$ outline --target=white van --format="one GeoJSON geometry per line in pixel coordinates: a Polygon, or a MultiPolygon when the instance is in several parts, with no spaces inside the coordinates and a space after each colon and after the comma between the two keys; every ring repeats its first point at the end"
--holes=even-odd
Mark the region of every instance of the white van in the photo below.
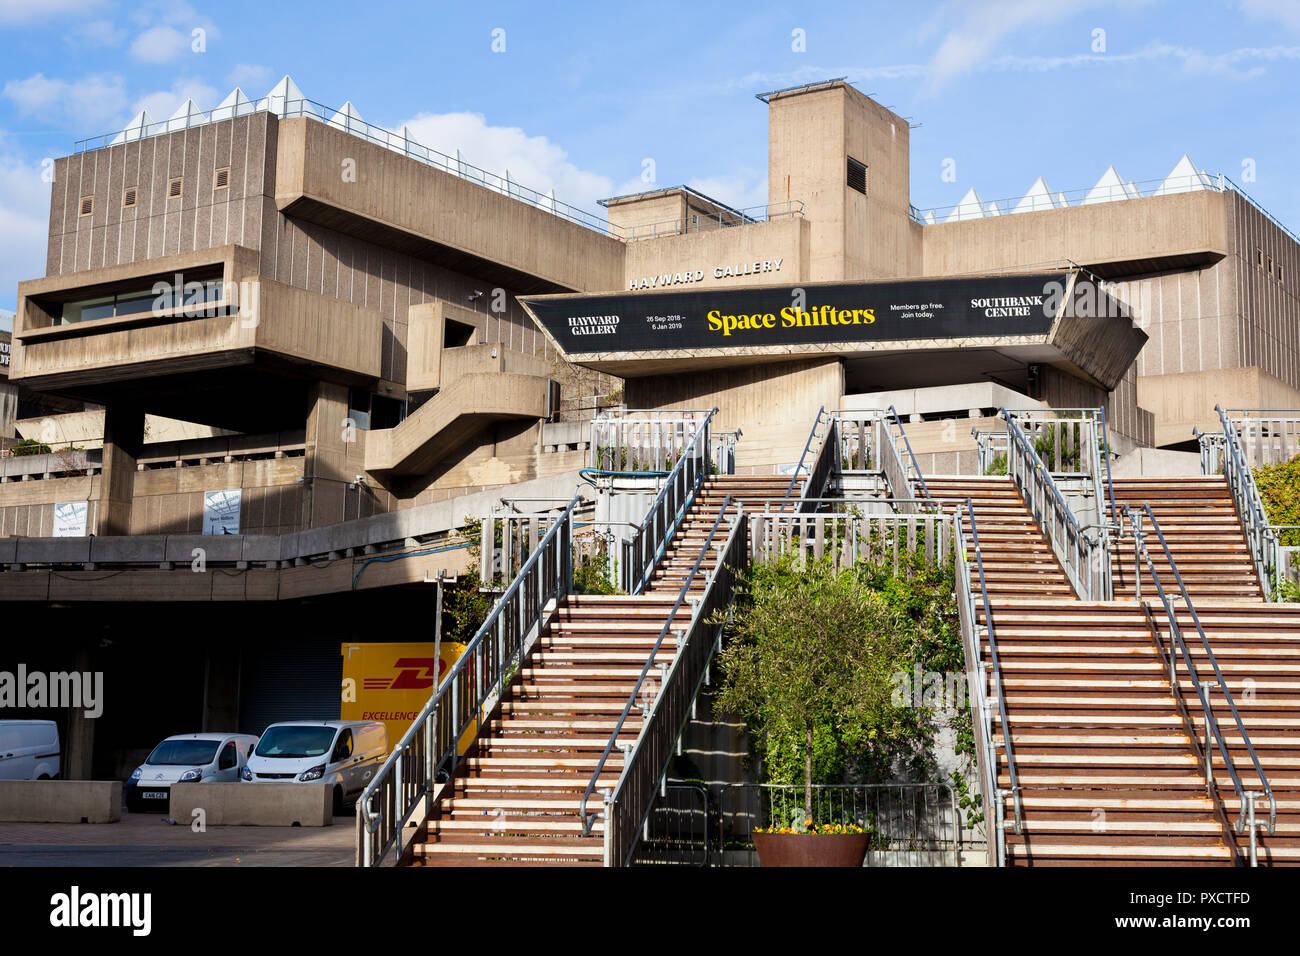
{"type": "Polygon", "coordinates": [[[287,782],[323,782],[333,786],[335,812],[341,812],[345,804],[354,803],[388,756],[388,744],[385,724],[377,721],[341,721],[289,721],[272,724],[266,728],[240,776],[242,781],[254,783],[287,782]]]}
{"type": "Polygon", "coordinates": [[[166,738],[150,754],[144,763],[135,769],[125,784],[124,795],[128,810],[138,812],[144,810],[168,810],[170,802],[170,789],[173,784],[196,782],[235,782],[258,740],[256,736],[243,734],[210,732],[177,735],[166,738]]]}
{"type": "Polygon", "coordinates": [[[57,727],[54,721],[42,720],[0,720],[0,780],[37,780],[57,778],[60,772],[60,745],[57,727]]]}

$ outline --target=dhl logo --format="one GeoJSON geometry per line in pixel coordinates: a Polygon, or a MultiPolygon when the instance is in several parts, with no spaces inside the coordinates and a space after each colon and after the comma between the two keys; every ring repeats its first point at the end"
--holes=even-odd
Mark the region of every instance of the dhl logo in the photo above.
{"type": "Polygon", "coordinates": [[[404,690],[429,689],[433,687],[435,676],[440,678],[447,667],[446,662],[433,658],[415,658],[405,657],[397,659],[392,667],[399,672],[395,678],[385,677],[363,678],[363,687],[368,690],[404,690]]]}

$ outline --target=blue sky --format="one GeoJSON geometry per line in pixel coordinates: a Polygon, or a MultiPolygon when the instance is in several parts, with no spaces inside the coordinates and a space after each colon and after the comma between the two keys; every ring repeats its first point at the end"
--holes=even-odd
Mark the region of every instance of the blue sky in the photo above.
{"type": "Polygon", "coordinates": [[[955,204],[972,185],[986,201],[1020,196],[1040,174],[1054,191],[1087,188],[1113,163],[1125,180],[1159,180],[1186,151],[1200,168],[1228,175],[1293,230],[1300,231],[1300,110],[1300,1],[1224,0],[1203,3],[986,0],[946,3],[609,3],[494,4],[241,2],[120,4],[107,0],[0,0],[0,308],[13,308],[17,280],[43,275],[49,187],[40,177],[42,159],[71,153],[75,140],[120,129],[142,106],[161,121],[188,96],[210,109],[237,83],[255,100],[288,72],[311,100],[336,108],[350,99],[366,121],[391,128],[410,122],[418,140],[492,171],[509,168],[514,180],[597,212],[596,198],[644,188],[643,162],[652,158],[658,185],[686,183],[737,207],[766,201],[767,116],[753,93],[841,75],[918,125],[912,132],[912,200],[922,208],[955,204]]]}

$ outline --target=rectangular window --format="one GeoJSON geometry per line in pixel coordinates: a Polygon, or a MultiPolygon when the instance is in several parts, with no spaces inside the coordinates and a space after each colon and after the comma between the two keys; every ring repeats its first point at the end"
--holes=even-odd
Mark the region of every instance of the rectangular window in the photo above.
{"type": "Polygon", "coordinates": [[[122,208],[130,208],[137,205],[138,186],[129,186],[123,191],[122,208]]]}
{"type": "Polygon", "coordinates": [[[83,217],[92,215],[94,207],[94,199],[93,195],[90,195],[81,197],[79,207],[79,216],[83,217]]]}
{"type": "Polygon", "coordinates": [[[183,177],[170,178],[168,189],[168,198],[176,198],[182,196],[182,191],[183,177]]]}
{"type": "Polygon", "coordinates": [[[1273,274],[1273,261],[1270,255],[1267,259],[1267,272],[1270,276],[1273,274]]]}
{"type": "Polygon", "coordinates": [[[216,170],[214,177],[214,189],[223,189],[229,186],[230,167],[224,167],[216,170]]]}
{"type": "Polygon", "coordinates": [[[1264,256],[1261,249],[1257,249],[1257,266],[1262,268],[1264,264],[1264,256]]]}
{"type": "Polygon", "coordinates": [[[138,315],[156,310],[166,311],[183,306],[199,306],[221,302],[224,284],[220,278],[187,282],[178,295],[169,282],[161,292],[155,292],[153,288],[135,289],[112,295],[63,304],[60,324],[65,325],[97,319],[138,315]]]}
{"type": "Polygon", "coordinates": [[[865,195],[867,191],[867,166],[849,156],[847,160],[847,186],[865,195]]]}
{"type": "Polygon", "coordinates": [[[1283,266],[1280,262],[1277,266],[1276,277],[1279,283],[1283,283],[1284,279],[1283,266]]]}

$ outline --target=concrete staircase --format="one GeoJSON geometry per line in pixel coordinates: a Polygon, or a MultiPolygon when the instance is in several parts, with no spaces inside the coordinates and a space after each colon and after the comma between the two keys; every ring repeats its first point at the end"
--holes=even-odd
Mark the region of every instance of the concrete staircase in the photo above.
{"type": "MultiPolygon", "coordinates": [[[[1275,836],[1259,836],[1260,865],[1300,865],[1300,605],[1195,601],[1196,610],[1246,728],[1246,732],[1277,800],[1277,826],[1275,836]]],[[[1242,738],[1221,699],[1216,696],[1216,713],[1246,790],[1262,790],[1242,738]]],[[[1183,610],[1178,617],[1203,682],[1213,677],[1204,652],[1192,640],[1195,631],[1190,614],[1183,610]]],[[[1235,819],[1238,802],[1223,772],[1218,773],[1225,804],[1235,819]]],[[[1258,798],[1255,811],[1260,818],[1268,813],[1267,801],[1258,798]]],[[[1181,677],[1184,695],[1192,693],[1190,676],[1181,677]]],[[[1203,733],[1203,721],[1196,715],[1192,718],[1198,733],[1203,733]]],[[[1246,837],[1238,838],[1244,855],[1246,837]]]]}
{"type": "MultiPolygon", "coordinates": [[[[1225,478],[1219,475],[1199,478],[1125,478],[1112,481],[1115,502],[1123,520],[1124,505],[1130,505],[1135,512],[1150,503],[1191,598],[1262,600],[1264,596],[1250,556],[1248,545],[1225,478]]],[[[1116,598],[1131,598],[1135,596],[1134,554],[1131,541],[1112,548],[1113,591],[1116,598]]],[[[1166,587],[1173,586],[1173,577],[1165,557],[1149,526],[1144,523],[1148,548],[1166,587]]],[[[1144,596],[1155,598],[1149,577],[1143,568],[1144,596]]]]}
{"type": "MultiPolygon", "coordinates": [[[[728,496],[784,497],[790,479],[714,476],[704,480],[642,596],[571,596],[558,608],[439,799],[419,838],[410,845],[406,861],[411,865],[601,865],[603,861],[603,824],[599,820],[584,837],[579,803],[645,663],[728,496]]],[[[659,684],[677,654],[676,642],[670,632],[655,658],[649,677],[659,684]]],[[[623,755],[616,749],[606,763],[597,788],[614,787],[623,768],[623,755]]],[[[700,595],[718,554],[710,549],[688,591],[700,595]]],[[[635,709],[620,731],[618,743],[634,744],[643,726],[635,709]]],[[[684,604],[672,619],[690,618],[690,607],[684,604]]],[[[601,797],[596,792],[587,811],[599,811],[601,797]]],[[[723,525],[714,540],[720,545],[727,536],[723,525]]]]}
{"type": "Polygon", "coordinates": [[[547,378],[535,375],[505,372],[471,372],[463,375],[426,402],[394,428],[372,430],[368,433],[365,451],[365,470],[385,478],[426,474],[434,470],[438,462],[488,425],[505,419],[538,420],[548,415],[551,384],[547,378]]]}
{"type": "MultiPolygon", "coordinates": [[[[642,596],[571,596],[557,610],[482,730],[471,752],[459,762],[455,776],[443,792],[421,837],[408,850],[410,865],[602,865],[604,828],[598,820],[589,836],[583,836],[579,803],[638,677],[676,599],[676,594],[642,596]]],[[[677,650],[672,635],[667,636],[650,675],[656,678],[670,666],[677,650]]],[[[623,765],[622,753],[616,750],[607,762],[600,786],[613,786],[623,765]]],[[[642,726],[635,714],[624,725],[618,741],[633,743],[642,726]]],[[[600,796],[596,793],[589,810],[600,810],[600,796]]],[[[689,607],[678,612],[689,617],[689,607]]]]}
{"type": "MultiPolygon", "coordinates": [[[[1189,678],[1186,683],[1187,708],[1174,696],[1163,651],[1157,644],[1147,615],[1139,602],[1040,602],[996,597],[992,602],[1011,737],[1022,795],[1023,834],[1006,836],[1009,865],[1230,865],[1235,861],[1224,814],[1206,791],[1194,737],[1197,725],[1187,711],[1200,712],[1189,678]]],[[[1013,801],[1006,799],[1006,819],[1012,819],[1013,801]]],[[[1011,787],[1004,767],[999,786],[1011,787]]]]}
{"type": "MultiPolygon", "coordinates": [[[[1006,477],[926,477],[926,484],[931,496],[950,506],[972,500],[990,598],[1031,597],[1070,601],[1075,599],[1074,592],[1059,563],[1035,523],[1032,515],[1012,480],[1006,477]]],[[[963,530],[970,544],[970,516],[963,512],[963,530]]],[[[977,578],[971,584],[978,594],[979,582],[977,578]]]]}

